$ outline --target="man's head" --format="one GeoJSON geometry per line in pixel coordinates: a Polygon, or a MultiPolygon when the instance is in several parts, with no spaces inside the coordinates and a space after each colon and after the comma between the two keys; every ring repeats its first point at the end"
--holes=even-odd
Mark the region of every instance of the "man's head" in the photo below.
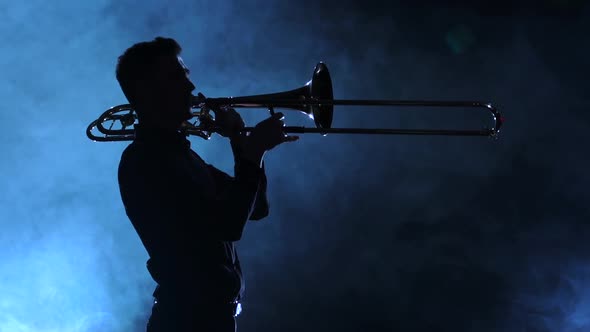
{"type": "Polygon", "coordinates": [[[138,43],[130,47],[118,59],[116,71],[116,76],[123,92],[131,105],[137,112],[140,122],[148,122],[175,127],[191,117],[190,113],[191,107],[192,91],[196,88],[188,77],[189,72],[180,57],[181,47],[174,39],[158,37],[151,41],[138,43]]]}

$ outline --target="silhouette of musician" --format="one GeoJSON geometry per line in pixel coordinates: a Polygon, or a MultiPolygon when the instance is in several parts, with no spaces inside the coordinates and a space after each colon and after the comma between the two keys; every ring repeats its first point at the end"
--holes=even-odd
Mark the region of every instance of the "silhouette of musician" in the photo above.
{"type": "Polygon", "coordinates": [[[263,160],[265,152],[285,142],[298,140],[298,136],[288,136],[283,131],[282,113],[277,113],[258,123],[250,134],[240,133],[245,124],[238,113],[230,108],[215,109],[215,124],[222,136],[229,138],[235,161],[233,177],[206,163],[190,146],[190,142],[181,129],[183,122],[191,118],[192,92],[195,88],[189,77],[189,71],[180,57],[181,47],[174,39],[158,37],[151,41],[137,43],[126,50],[118,59],[116,76],[124,94],[137,113],[139,123],[135,125],[135,138],[123,152],[119,166],[118,178],[121,196],[128,216],[149,255],[147,269],[158,286],[154,292],[154,302],[147,328],[147,332],[168,331],[235,331],[244,285],[240,263],[234,243],[240,239],[247,220],[260,220],[268,215],[269,209],[266,193],[267,182],[263,160]]]}

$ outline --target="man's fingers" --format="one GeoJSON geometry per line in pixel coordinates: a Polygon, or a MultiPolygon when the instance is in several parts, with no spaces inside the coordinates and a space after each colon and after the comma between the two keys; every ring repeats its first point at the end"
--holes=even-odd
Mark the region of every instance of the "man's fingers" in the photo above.
{"type": "Polygon", "coordinates": [[[283,120],[284,118],[284,117],[283,113],[279,112],[277,113],[276,113],[272,115],[271,114],[271,118],[279,120],[283,120]]]}
{"type": "Polygon", "coordinates": [[[290,142],[297,141],[299,138],[299,136],[295,136],[285,135],[284,138],[284,142],[290,142]]]}

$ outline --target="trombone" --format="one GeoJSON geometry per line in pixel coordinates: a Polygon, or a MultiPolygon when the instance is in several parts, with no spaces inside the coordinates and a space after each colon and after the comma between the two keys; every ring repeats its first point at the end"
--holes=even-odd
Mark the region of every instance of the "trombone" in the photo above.
{"type": "MultiPolygon", "coordinates": [[[[242,108],[265,108],[273,114],[275,109],[297,110],[305,114],[313,120],[316,128],[293,126],[284,127],[284,133],[318,133],[323,135],[332,134],[369,134],[392,135],[436,135],[459,136],[485,136],[497,138],[504,120],[502,116],[491,103],[475,101],[433,101],[411,100],[355,100],[333,99],[332,81],[326,63],[320,62],[314,68],[312,78],[303,86],[289,91],[267,94],[237,97],[207,98],[201,93],[193,97],[192,108],[197,110],[192,112],[193,116],[197,120],[193,122],[185,121],[182,126],[182,131],[187,135],[194,135],[208,140],[217,130],[214,119],[209,112],[221,107],[242,108]],[[357,106],[403,106],[479,108],[491,113],[493,124],[490,128],[478,129],[405,129],[383,128],[332,128],[333,108],[338,105],[357,106]]],[[[127,129],[137,122],[137,115],[132,106],[127,103],[109,108],[95,120],[90,123],[86,131],[88,138],[94,141],[126,141],[134,139],[134,129],[127,129]],[[121,129],[113,129],[114,124],[119,122],[121,129]],[[94,134],[95,129],[103,135],[99,136],[94,134]],[[106,122],[110,122],[110,126],[105,126],[106,122]]],[[[243,132],[251,132],[254,127],[244,127],[243,132]]]]}

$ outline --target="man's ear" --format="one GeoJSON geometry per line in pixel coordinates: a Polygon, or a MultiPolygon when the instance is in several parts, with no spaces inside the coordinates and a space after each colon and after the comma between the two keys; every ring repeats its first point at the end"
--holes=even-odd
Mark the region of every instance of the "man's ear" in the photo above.
{"type": "Polygon", "coordinates": [[[152,84],[149,84],[149,81],[145,80],[141,80],[134,85],[132,93],[133,93],[134,104],[138,107],[143,107],[144,105],[152,103],[152,100],[154,96],[154,88],[152,84]]]}

